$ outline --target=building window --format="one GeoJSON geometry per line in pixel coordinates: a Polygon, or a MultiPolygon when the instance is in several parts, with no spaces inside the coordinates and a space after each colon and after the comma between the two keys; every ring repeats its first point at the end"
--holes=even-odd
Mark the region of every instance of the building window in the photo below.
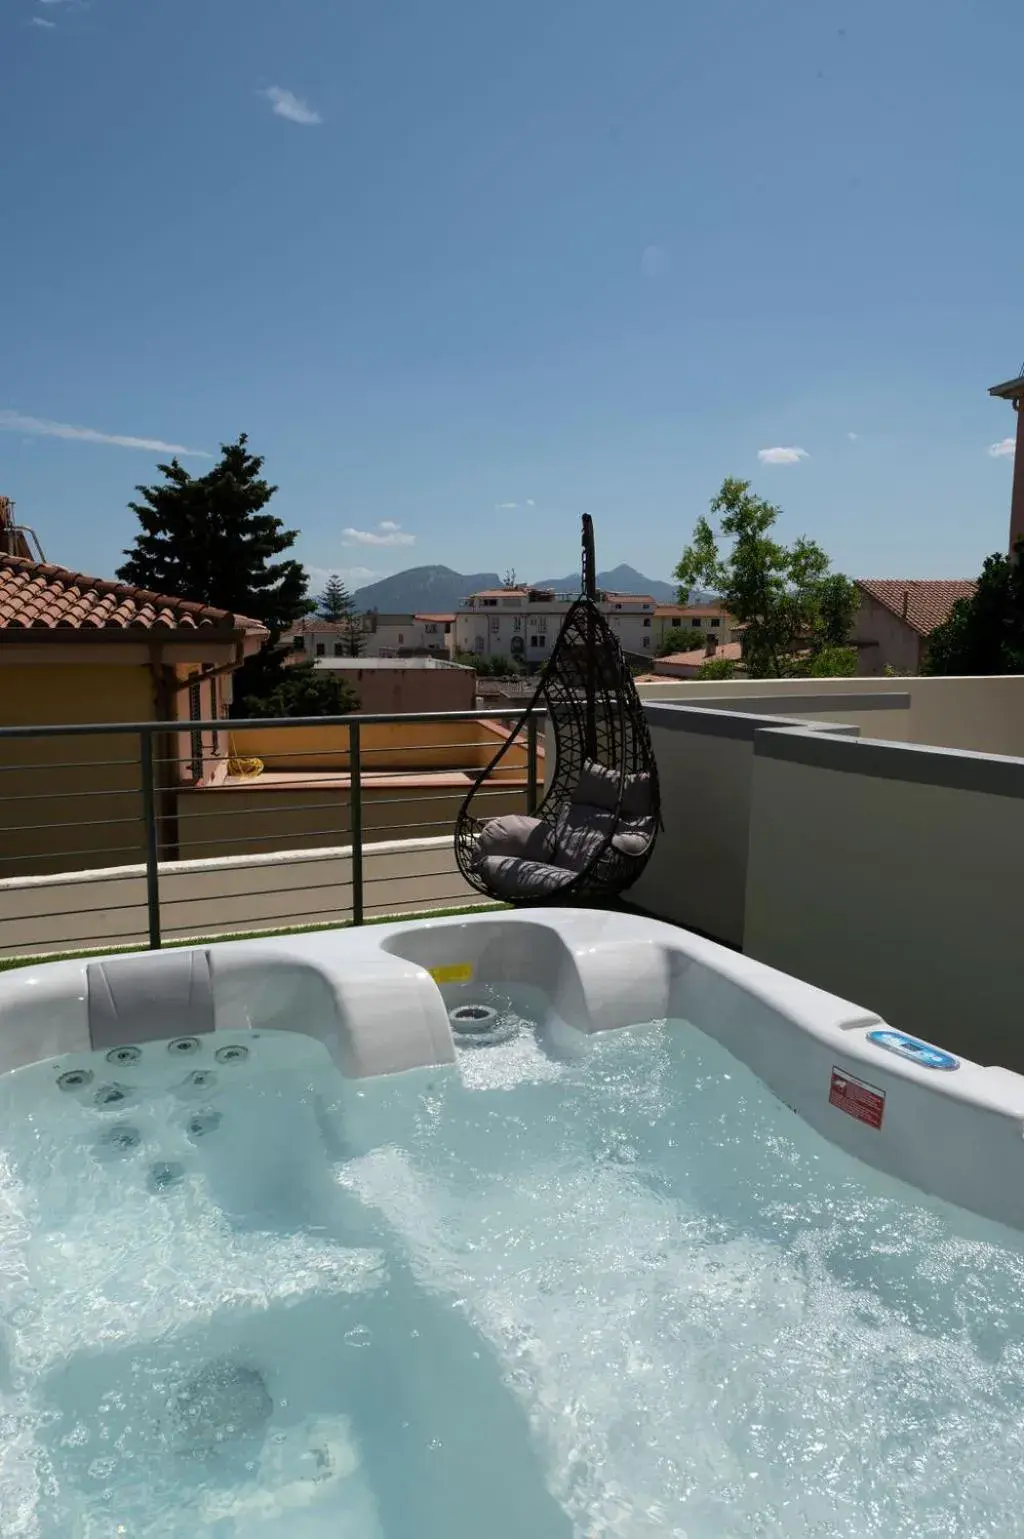
{"type": "Polygon", "coordinates": [[[535,633],[530,636],[530,645],[536,648],[542,648],[546,643],[546,638],[545,634],[535,633]]]}
{"type": "Polygon", "coordinates": [[[642,639],[642,644],[644,648],[650,648],[651,640],[649,636],[644,636],[642,639]]]}
{"type": "Polygon", "coordinates": [[[404,634],[399,632],[398,639],[398,645],[400,646],[404,645],[404,634]]]}
{"type": "Polygon", "coordinates": [[[701,629],[701,620],[695,617],[691,619],[691,626],[696,629],[701,629]]]}
{"type": "Polygon", "coordinates": [[[498,600],[494,598],[484,598],[481,602],[483,607],[497,607],[498,600]]]}
{"type": "Polygon", "coordinates": [[[493,635],[500,631],[500,618],[496,616],[490,618],[490,630],[493,635]]]}
{"type": "Polygon", "coordinates": [[[648,629],[651,625],[651,617],[646,617],[643,621],[643,626],[648,629]]]}
{"type": "Polygon", "coordinates": [[[719,628],[721,623],[720,618],[711,618],[710,623],[710,628],[719,628]]]}
{"type": "Polygon", "coordinates": [[[324,643],[316,643],[315,648],[315,655],[318,657],[324,657],[326,649],[324,643]]]}
{"type": "Polygon", "coordinates": [[[343,645],[339,642],[335,642],[333,646],[333,654],[335,657],[339,657],[343,656],[343,645]]]}
{"type": "Polygon", "coordinates": [[[305,639],[303,635],[298,635],[293,638],[292,646],[295,651],[305,651],[305,639]]]}
{"type": "Polygon", "coordinates": [[[516,632],[521,632],[522,628],[522,618],[519,614],[513,617],[513,630],[516,632]]]}
{"type": "Polygon", "coordinates": [[[437,627],[436,623],[427,623],[425,626],[425,634],[437,634],[437,627]]]}

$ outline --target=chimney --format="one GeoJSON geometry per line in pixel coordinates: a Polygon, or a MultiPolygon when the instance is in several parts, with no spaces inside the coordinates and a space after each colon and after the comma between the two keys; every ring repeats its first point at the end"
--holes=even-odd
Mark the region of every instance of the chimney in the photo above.
{"type": "Polygon", "coordinates": [[[909,596],[909,590],[904,588],[902,596],[902,618],[905,623],[908,618],[909,596]]]}

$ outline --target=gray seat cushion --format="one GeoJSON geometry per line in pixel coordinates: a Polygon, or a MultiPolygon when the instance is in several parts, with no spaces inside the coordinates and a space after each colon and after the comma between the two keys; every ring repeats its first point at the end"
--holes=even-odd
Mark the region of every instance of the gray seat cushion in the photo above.
{"type": "Polygon", "coordinates": [[[476,841],[476,863],[493,856],[510,856],[544,862],[553,859],[556,838],[550,825],[535,817],[519,814],[509,814],[488,820],[476,841]]]}
{"type": "MultiPolygon", "coordinates": [[[[574,803],[614,812],[618,803],[620,776],[618,771],[589,759],[585,764],[573,795],[574,803]]],[[[625,818],[637,818],[649,815],[651,810],[651,782],[648,774],[631,774],[625,776],[622,785],[621,815],[625,818]]]]}
{"type": "Polygon", "coordinates": [[[507,856],[491,856],[482,860],[477,869],[490,892],[507,899],[538,898],[549,896],[567,885],[576,875],[571,869],[536,861],[507,856]]]}

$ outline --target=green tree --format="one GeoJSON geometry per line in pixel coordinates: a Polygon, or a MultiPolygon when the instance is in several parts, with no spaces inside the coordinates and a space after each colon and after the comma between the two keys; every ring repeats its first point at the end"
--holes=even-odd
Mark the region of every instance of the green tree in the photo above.
{"type": "Polygon", "coordinates": [[[947,619],[929,635],[922,672],[934,675],[985,675],[1016,674],[1024,672],[1024,539],[1017,542],[1012,556],[994,553],[985,560],[974,594],[955,603],[947,619]]]}
{"type": "Polygon", "coordinates": [[[724,554],[710,518],[703,516],[697,522],[692,543],[684,551],[674,574],[680,585],[680,602],[693,586],[711,587],[742,630],[743,664],[750,677],[785,677],[810,666],[815,656],[846,641],[857,600],[854,585],[843,576],[831,572],[828,557],[817,543],[802,537],[787,547],[771,535],[781,509],[752,493],[749,482],[728,477],[710,505],[710,517],[718,522],[721,536],[732,543],[724,554]]]}
{"type": "Polygon", "coordinates": [[[267,691],[241,700],[240,714],[245,717],[305,717],[343,715],[359,711],[359,698],[347,680],[332,670],[318,670],[311,659],[282,669],[279,678],[267,691]]]}
{"type": "Polygon", "coordinates": [[[702,663],[698,671],[697,678],[701,680],[726,680],[734,678],[736,674],[736,663],[730,659],[711,656],[702,663]]]}
{"type": "Polygon", "coordinates": [[[704,644],[705,637],[702,631],[695,627],[675,627],[666,632],[658,651],[658,657],[665,657],[676,653],[692,651],[704,644]]]}
{"type": "Polygon", "coordinates": [[[356,611],[355,602],[338,574],[331,574],[323,591],[317,599],[317,612],[320,617],[331,622],[340,622],[353,616],[356,611]]]}
{"type": "Polygon", "coordinates": [[[286,529],[281,520],[264,510],[277,489],[262,477],[263,458],[249,453],[245,433],[233,443],[222,445],[221,460],[202,476],[193,477],[175,460],[158,466],[164,482],[136,488],[141,500],[128,504],[142,526],[116,575],[135,586],[221,608],[262,622],[270,632],[268,647],[245,663],[235,681],[235,699],[268,694],[280,680],[282,664],[274,649],[283,631],[314,608],[307,595],[308,577],[302,565],[292,558],[277,560],[292,548],[298,531],[286,529]]]}
{"type": "Polygon", "coordinates": [[[334,574],[329,578],[324,590],[317,600],[317,611],[320,617],[339,626],[338,632],[344,655],[351,657],[361,656],[365,646],[365,630],[356,608],[356,602],[338,575],[334,574]]]}

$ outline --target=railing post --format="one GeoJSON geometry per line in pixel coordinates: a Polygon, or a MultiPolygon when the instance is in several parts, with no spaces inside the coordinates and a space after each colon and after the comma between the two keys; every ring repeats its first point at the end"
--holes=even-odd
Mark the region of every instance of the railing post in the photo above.
{"type": "Polygon", "coordinates": [[[363,829],[362,808],[360,723],[350,720],[349,728],[350,816],[350,832],[352,875],[352,924],[361,926],[364,916],[363,829]]]}
{"type": "Polygon", "coordinates": [[[526,794],[527,812],[531,816],[535,814],[538,803],[538,734],[536,713],[531,712],[527,719],[527,790],[526,794]]]}
{"type": "Polygon", "coordinates": [[[153,749],[153,734],[151,729],[143,728],[140,734],[141,785],[145,843],[145,859],[149,945],[150,949],[159,949],[162,943],[160,914],[159,851],[153,749]]]}

